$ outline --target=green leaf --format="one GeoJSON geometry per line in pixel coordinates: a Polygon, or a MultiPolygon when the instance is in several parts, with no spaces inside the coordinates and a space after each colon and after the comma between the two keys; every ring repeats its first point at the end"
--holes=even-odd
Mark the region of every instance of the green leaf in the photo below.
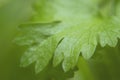
{"type": "Polygon", "coordinates": [[[36,61],[36,65],[35,70],[36,68],[36,73],[37,73],[44,69],[47,65],[51,59],[53,55],[55,49],[60,40],[59,41],[60,37],[58,40],[53,37],[52,37],[48,38],[49,39],[42,41],[44,42],[40,42],[42,43],[36,46],[34,47],[36,48],[30,48],[23,56],[21,60],[21,66],[25,67],[32,63],[32,62],[36,61]]]}
{"type": "Polygon", "coordinates": [[[52,35],[57,31],[52,29],[55,28],[53,27],[59,23],[59,22],[45,23],[38,23],[32,22],[30,23],[31,22],[24,24],[20,25],[19,29],[18,29],[20,33],[19,32],[18,36],[14,41],[20,45],[31,45],[41,43],[43,40],[52,35]]]}
{"type": "Polygon", "coordinates": [[[81,52],[82,54],[85,59],[90,59],[93,54],[96,48],[98,42],[100,43],[102,47],[103,47],[108,44],[109,46],[114,47],[116,46],[118,40],[116,39],[119,38],[120,38],[120,27],[119,20],[112,18],[113,19],[105,20],[95,20],[85,23],[82,25],[75,26],[73,27],[68,28],[70,29],[65,29],[65,30],[57,35],[58,37],[59,35],[59,34],[63,34],[64,38],[58,46],[55,53],[54,59],[53,61],[54,65],[58,65],[63,59],[63,67],[64,71],[68,71],[69,69],[74,67],[76,64],[78,59],[78,55],[79,56],[81,52]]]}
{"type": "MultiPolygon", "coordinates": [[[[80,54],[86,59],[90,59],[93,55],[98,43],[103,47],[107,45],[112,46],[110,47],[115,47],[119,37],[120,39],[120,22],[119,18],[116,17],[118,16],[111,16],[108,18],[102,18],[98,16],[96,16],[97,11],[93,8],[97,5],[91,3],[94,3],[94,0],[77,0],[73,1],[65,0],[66,2],[62,0],[55,0],[46,2],[46,0],[43,1],[41,0],[41,4],[39,5],[37,10],[39,15],[35,15],[37,16],[37,18],[34,16],[33,20],[38,20],[42,23],[43,22],[52,22],[51,24],[42,24],[28,25],[28,27],[22,30],[25,32],[24,38],[19,38],[19,41],[22,41],[22,44],[29,44],[33,46],[32,44],[37,42],[36,47],[33,51],[28,51],[22,59],[21,64],[24,66],[31,64],[32,62],[36,62],[36,71],[37,73],[43,70],[47,65],[52,58],[53,55],[53,65],[56,66],[61,63],[63,68],[65,72],[75,67],[78,61],[80,54]],[[60,23],[56,25],[52,26],[53,22],[54,21],[60,21],[60,23]],[[39,12],[41,9],[41,13],[39,12]]],[[[95,0],[95,3],[97,3],[97,0],[95,0]]]]}
{"type": "MultiPolygon", "coordinates": [[[[22,59],[24,60],[20,63],[25,63],[30,64],[31,62],[36,61],[36,72],[38,72],[42,70],[48,63],[51,59],[54,53],[54,57],[53,62],[54,66],[57,66],[59,63],[63,61],[63,67],[64,71],[68,71],[70,69],[74,68],[74,67],[77,63],[80,53],[82,53],[82,54],[85,59],[89,59],[93,55],[96,48],[98,42],[100,43],[103,48],[107,44],[112,47],[116,46],[117,42],[117,38],[120,38],[120,21],[116,18],[111,18],[113,19],[102,20],[96,19],[92,21],[84,23],[85,24],[70,27],[68,28],[64,28],[66,29],[62,31],[57,33],[52,36],[47,38],[37,45],[35,49],[32,49],[35,51],[31,51],[27,52],[27,56],[25,53],[25,55],[22,59]],[[36,56],[36,57],[33,56],[37,55],[36,56]],[[31,55],[30,57],[28,56],[31,55]],[[31,60],[32,59],[34,60],[31,60]]],[[[27,64],[23,64],[23,66],[25,65],[27,64]]]]}

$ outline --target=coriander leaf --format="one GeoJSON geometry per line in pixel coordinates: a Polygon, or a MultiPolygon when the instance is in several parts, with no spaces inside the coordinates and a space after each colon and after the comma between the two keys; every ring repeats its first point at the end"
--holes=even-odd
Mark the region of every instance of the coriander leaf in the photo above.
{"type": "Polygon", "coordinates": [[[57,37],[61,36],[62,34],[64,37],[64,38],[61,42],[56,49],[53,61],[53,63],[55,66],[59,64],[59,63],[63,61],[63,67],[64,71],[68,71],[69,69],[74,67],[76,65],[78,58],[81,52],[82,54],[85,59],[89,59],[93,55],[97,45],[97,43],[100,43],[102,47],[103,47],[108,44],[109,46],[114,47],[116,46],[118,40],[116,39],[119,38],[120,38],[120,20],[115,18],[111,18],[113,19],[101,20],[96,20],[96,19],[92,21],[82,24],[72,27],[71,27],[68,29],[66,29],[62,32],[58,34],[57,33],[57,37]]]}
{"type": "MultiPolygon", "coordinates": [[[[98,43],[100,43],[103,48],[107,44],[112,47],[116,46],[117,42],[117,38],[120,38],[120,20],[116,18],[110,18],[112,19],[103,20],[99,19],[95,19],[92,21],[84,23],[79,25],[68,27],[63,30],[62,31],[55,34],[54,35],[47,38],[37,45],[35,49],[32,49],[35,51],[31,51],[27,52],[27,55],[25,53],[25,55],[22,59],[24,60],[20,63],[25,63],[29,64],[34,61],[37,62],[36,65],[36,73],[38,70],[38,72],[42,70],[48,63],[51,59],[54,53],[53,64],[55,67],[63,61],[63,67],[64,71],[68,71],[70,69],[74,68],[74,67],[77,63],[80,54],[81,52],[83,56],[86,60],[87,59],[91,58],[94,53],[95,50],[98,43]],[[29,55],[30,55],[31,55],[30,58],[29,55]],[[37,57],[34,57],[35,56],[37,57]],[[35,58],[32,58],[33,57],[35,58]]],[[[25,65],[27,64],[23,64],[23,66],[25,65]]]]}
{"type": "Polygon", "coordinates": [[[20,33],[19,32],[18,36],[14,41],[20,45],[31,45],[36,44],[41,42],[48,37],[54,34],[55,32],[55,30],[53,31],[54,26],[58,24],[59,22],[45,23],[38,23],[30,22],[32,23],[28,23],[20,25],[19,29],[18,29],[20,33]]]}
{"type": "Polygon", "coordinates": [[[30,48],[23,56],[21,60],[21,66],[25,67],[29,65],[31,63],[36,61],[36,67],[35,65],[36,73],[37,73],[44,69],[47,65],[51,59],[53,55],[55,49],[59,42],[61,38],[60,37],[57,41],[57,39],[53,37],[51,37],[47,39],[42,42],[40,42],[42,43],[38,45],[34,48],[30,48]]]}
{"type": "MultiPolygon", "coordinates": [[[[32,51],[28,51],[22,59],[21,64],[24,66],[31,64],[32,62],[36,62],[36,71],[37,73],[43,70],[47,65],[52,58],[53,55],[53,65],[56,66],[61,63],[63,68],[65,72],[69,70],[74,68],[78,62],[79,57],[80,53],[86,59],[90,59],[93,55],[98,43],[103,47],[107,45],[112,46],[110,47],[115,47],[119,37],[120,39],[120,21],[118,17],[116,16],[111,16],[108,18],[101,18],[95,14],[98,13],[94,7],[97,5],[91,3],[94,3],[94,0],[84,0],[86,1],[80,0],[76,0],[72,1],[68,0],[64,0],[67,2],[65,2],[62,0],[55,0],[49,1],[45,0],[41,0],[41,4],[36,6],[38,7],[36,11],[39,13],[33,17],[33,21],[36,20],[40,21],[41,23],[46,22],[60,21],[60,23],[56,25],[52,26],[53,23],[50,24],[50,26],[47,24],[42,25],[40,24],[35,27],[37,25],[28,25],[27,30],[28,28],[28,30],[24,32],[28,32],[27,35],[25,34],[24,38],[19,38],[19,41],[22,41],[23,45],[26,44],[30,44],[30,45],[37,42],[38,43],[34,46],[37,47],[32,51]],[[31,55],[30,57],[28,56],[31,55]]],[[[95,0],[95,3],[97,3],[97,0],[95,0]]]]}

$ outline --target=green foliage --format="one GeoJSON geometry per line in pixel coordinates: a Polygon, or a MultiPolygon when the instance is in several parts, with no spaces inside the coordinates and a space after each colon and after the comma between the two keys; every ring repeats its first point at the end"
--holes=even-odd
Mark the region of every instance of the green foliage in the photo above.
{"type": "MultiPolygon", "coordinates": [[[[108,45],[111,47],[115,47],[117,44],[120,37],[120,22],[119,13],[120,11],[118,7],[120,6],[119,1],[115,0],[116,1],[110,0],[105,1],[95,0],[45,0],[37,0],[36,4],[34,6],[35,13],[32,17],[30,22],[25,24],[23,24],[19,27],[21,32],[20,31],[19,37],[15,39],[15,43],[16,42],[21,45],[26,45],[30,47],[25,53],[22,57],[21,62],[21,67],[25,67],[29,65],[34,62],[35,62],[35,72],[38,73],[45,69],[51,60],[52,60],[53,64],[54,67],[58,66],[61,62],[62,63],[62,67],[65,72],[75,68],[76,65],[79,69],[79,66],[77,66],[80,62],[79,60],[81,56],[82,55],[84,59],[89,60],[93,55],[96,50],[96,46],[97,47],[99,43],[101,47],[104,47],[108,45]]],[[[80,80],[78,77],[80,71],[79,70],[75,73],[75,77],[78,79],[74,78],[71,80],[80,80]]],[[[87,74],[86,76],[91,73],[87,74]]],[[[92,77],[91,80],[93,80],[92,77]]],[[[84,79],[87,80],[89,79],[84,79]]]]}

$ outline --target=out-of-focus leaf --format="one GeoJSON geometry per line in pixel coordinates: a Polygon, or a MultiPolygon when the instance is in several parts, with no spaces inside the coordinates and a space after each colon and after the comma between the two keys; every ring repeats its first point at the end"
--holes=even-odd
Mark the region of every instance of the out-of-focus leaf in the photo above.
{"type": "Polygon", "coordinates": [[[91,17],[91,15],[92,15],[96,14],[97,10],[97,5],[99,1],[100,0],[73,0],[75,1],[71,0],[37,0],[36,4],[35,4],[34,8],[36,12],[37,13],[33,16],[33,20],[38,21],[36,20],[43,22],[47,22],[59,20],[63,22],[66,21],[72,21],[76,22],[76,19],[78,22],[78,20],[82,21],[79,19],[85,19],[91,17]]]}
{"type": "Polygon", "coordinates": [[[14,41],[20,45],[29,45],[41,43],[43,40],[54,34],[57,30],[55,30],[57,29],[53,30],[56,26],[58,23],[59,22],[54,22],[50,23],[37,23],[23,24],[19,27],[20,35],[19,33],[18,38],[14,39],[16,40],[14,41]]]}
{"type": "Polygon", "coordinates": [[[79,57],[78,66],[77,64],[78,70],[74,73],[74,77],[70,79],[67,80],[96,80],[93,74],[93,73],[90,68],[88,64],[88,61],[81,57],[79,57]]]}

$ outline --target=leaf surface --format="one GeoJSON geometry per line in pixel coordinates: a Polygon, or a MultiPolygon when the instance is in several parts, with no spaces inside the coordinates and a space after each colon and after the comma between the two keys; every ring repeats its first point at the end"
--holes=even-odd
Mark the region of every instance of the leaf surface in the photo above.
{"type": "Polygon", "coordinates": [[[86,59],[90,59],[94,53],[98,44],[99,44],[103,47],[107,45],[112,46],[110,47],[115,47],[119,37],[120,39],[120,21],[118,17],[116,16],[111,16],[108,18],[101,18],[97,16],[96,17],[97,10],[93,7],[97,6],[91,3],[97,3],[97,0],[71,0],[72,1],[66,0],[58,0],[54,0],[46,2],[48,0],[41,0],[41,4],[36,9],[39,15],[35,15],[33,20],[38,20],[42,23],[32,25],[28,25],[22,28],[25,33],[24,36],[21,37],[17,40],[21,41],[20,43],[24,45],[28,44],[32,46],[34,45],[32,44],[37,42],[37,44],[35,44],[35,48],[31,51],[31,48],[24,54],[22,58],[21,63],[23,66],[27,66],[33,62],[36,62],[36,71],[37,73],[43,70],[47,65],[52,58],[53,55],[53,65],[56,66],[61,63],[64,70],[65,71],[67,71],[74,68],[76,65],[78,61],[80,54],[86,59]],[[49,24],[41,24],[44,22],[52,22],[49,24]],[[54,25],[53,21],[57,21],[60,23],[55,24],[54,25]],[[41,13],[38,12],[41,10],[41,13]],[[86,4],[90,3],[89,4],[89,5],[86,4]]]}

